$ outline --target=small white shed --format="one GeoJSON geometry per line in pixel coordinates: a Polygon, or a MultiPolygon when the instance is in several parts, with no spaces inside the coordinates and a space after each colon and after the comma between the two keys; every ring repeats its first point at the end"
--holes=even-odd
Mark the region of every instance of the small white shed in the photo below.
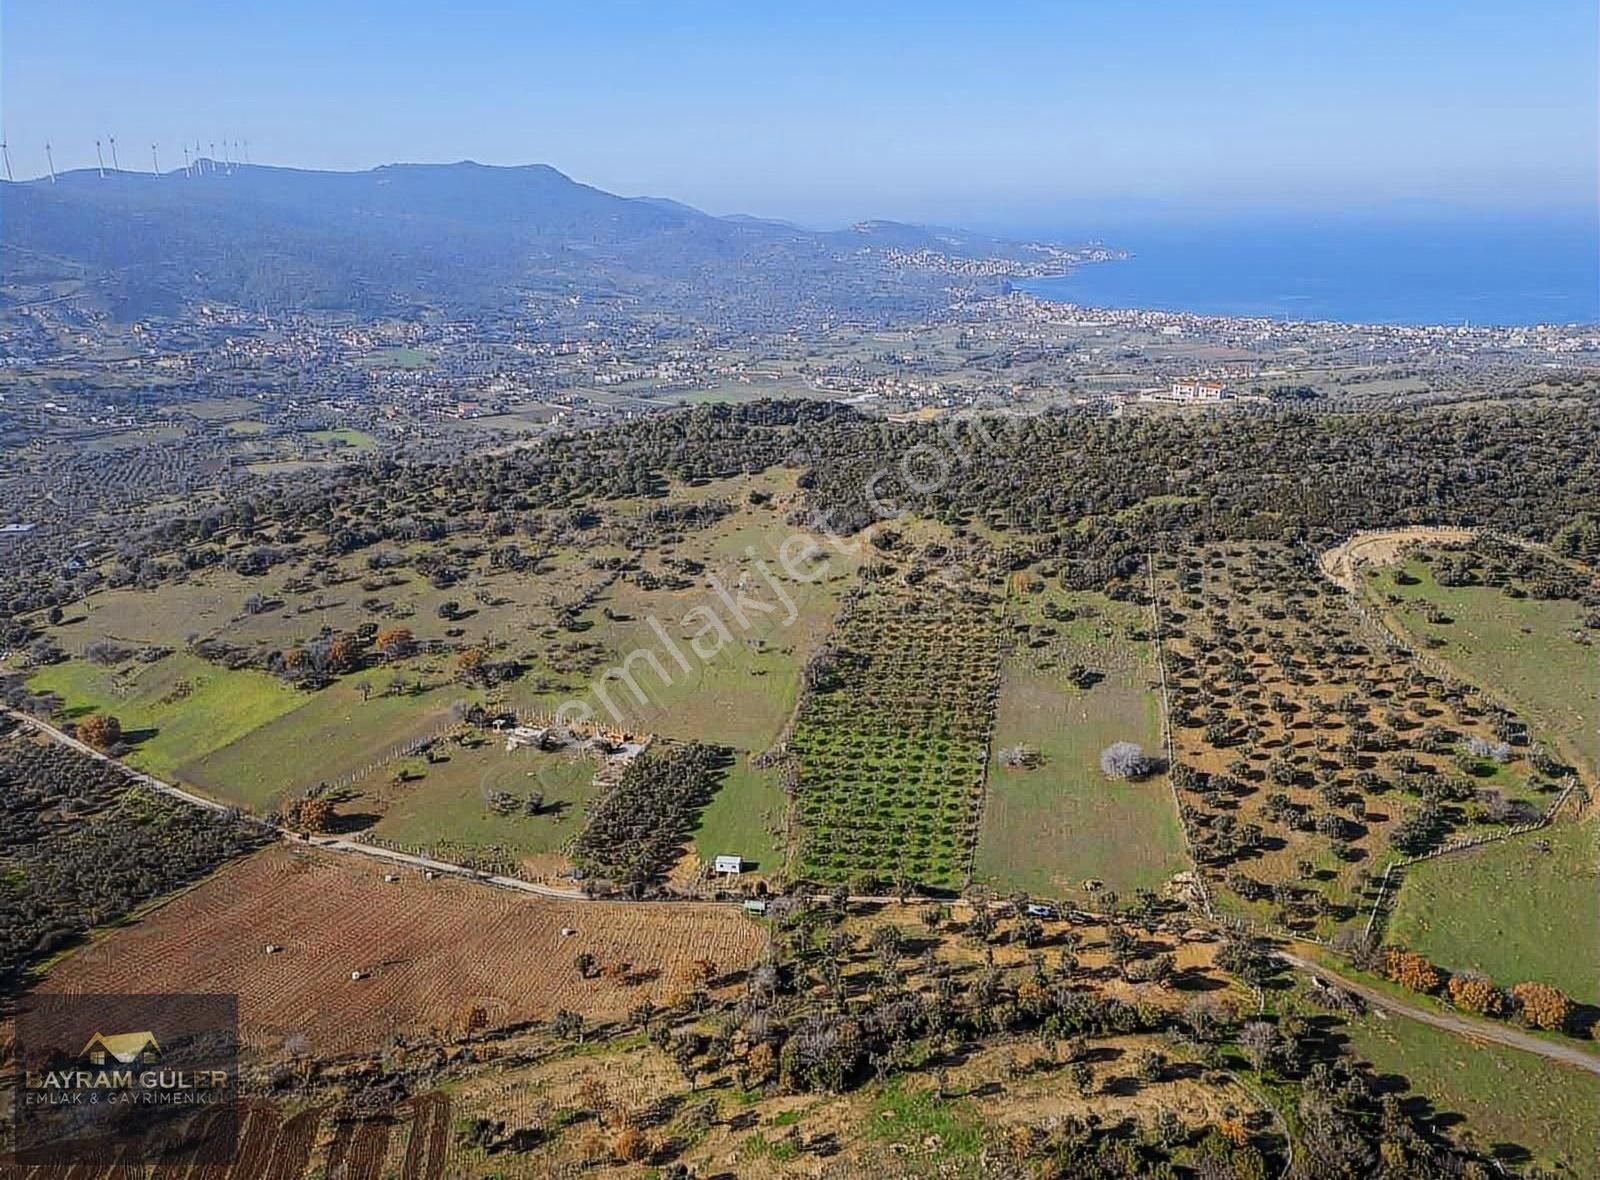
{"type": "Polygon", "coordinates": [[[716,855],[713,861],[712,870],[714,874],[725,876],[736,876],[742,874],[743,862],[741,855],[716,855]]]}

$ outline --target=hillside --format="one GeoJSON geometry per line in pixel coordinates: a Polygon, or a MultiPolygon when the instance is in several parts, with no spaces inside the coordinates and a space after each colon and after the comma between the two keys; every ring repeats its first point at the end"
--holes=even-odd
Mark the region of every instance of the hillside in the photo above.
{"type": "Polygon", "coordinates": [[[574,181],[545,164],[505,168],[465,162],[447,165],[389,165],[363,172],[325,172],[258,166],[162,174],[81,170],[49,179],[0,185],[0,246],[6,251],[4,299],[14,304],[59,294],[58,283],[83,283],[119,317],[175,312],[186,302],[202,301],[268,309],[388,314],[428,308],[455,315],[597,302],[609,311],[666,313],[745,323],[767,316],[812,312],[877,320],[911,314],[928,306],[966,261],[995,259],[1014,270],[1060,270],[1072,256],[1056,249],[875,221],[830,234],[751,217],[715,217],[671,200],[621,197],[574,181]]]}

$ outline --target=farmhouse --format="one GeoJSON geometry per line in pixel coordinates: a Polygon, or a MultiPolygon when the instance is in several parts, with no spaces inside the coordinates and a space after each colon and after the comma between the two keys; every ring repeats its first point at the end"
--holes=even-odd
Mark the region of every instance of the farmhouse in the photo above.
{"type": "Polygon", "coordinates": [[[510,730],[507,735],[505,746],[507,753],[523,747],[542,748],[549,731],[544,728],[519,725],[510,730]]]}
{"type": "Polygon", "coordinates": [[[1185,379],[1172,382],[1167,389],[1155,391],[1147,395],[1148,400],[1184,404],[1198,404],[1219,402],[1232,396],[1223,383],[1196,379],[1185,379]]]}

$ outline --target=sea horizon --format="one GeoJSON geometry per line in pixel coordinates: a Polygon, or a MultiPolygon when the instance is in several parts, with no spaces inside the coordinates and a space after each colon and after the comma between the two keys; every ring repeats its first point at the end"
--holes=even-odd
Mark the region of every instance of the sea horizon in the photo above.
{"type": "MultiPolygon", "coordinates": [[[[1013,286],[1043,299],[1092,307],[1290,320],[1418,326],[1472,324],[1506,327],[1600,322],[1600,225],[1579,217],[1457,216],[1437,219],[1252,219],[1187,225],[1133,226],[1100,234],[1107,245],[1130,253],[1126,259],[1083,266],[1064,276],[1019,281],[1013,286]]],[[[1053,231],[1058,240],[1072,240],[1066,231],[1053,231]]]]}

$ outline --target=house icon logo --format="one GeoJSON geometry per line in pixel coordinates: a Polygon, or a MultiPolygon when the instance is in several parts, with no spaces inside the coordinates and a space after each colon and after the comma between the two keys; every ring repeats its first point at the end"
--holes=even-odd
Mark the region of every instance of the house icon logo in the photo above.
{"type": "Polygon", "coordinates": [[[161,1050],[155,1035],[149,1031],[108,1035],[96,1032],[88,1041],[79,1055],[91,1064],[101,1066],[116,1063],[125,1065],[152,1064],[160,1060],[161,1050]]]}

